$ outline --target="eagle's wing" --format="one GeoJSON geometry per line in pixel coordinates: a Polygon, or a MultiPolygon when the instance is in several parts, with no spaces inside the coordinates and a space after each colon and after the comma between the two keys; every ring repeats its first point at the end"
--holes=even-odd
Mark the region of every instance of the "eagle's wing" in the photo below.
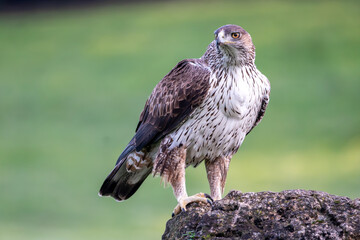
{"type": "Polygon", "coordinates": [[[115,167],[105,180],[100,190],[99,194],[103,196],[111,195],[116,199],[120,201],[124,200],[132,196],[151,172],[151,168],[145,168],[140,171],[132,172],[127,172],[125,161],[130,153],[135,151],[140,151],[145,147],[157,142],[180,125],[204,100],[210,87],[209,78],[210,80],[210,71],[205,63],[198,59],[189,59],[180,62],[159,82],[146,102],[145,106],[136,129],[136,133],[119,157],[115,167]]]}
{"type": "Polygon", "coordinates": [[[160,81],[153,91],[146,103],[138,124],[134,138],[135,149],[138,151],[147,146],[158,141],[175,129],[188,117],[193,110],[201,104],[206,96],[210,85],[209,81],[210,75],[210,71],[205,64],[199,59],[188,59],[180,62],[160,81]]]}
{"type": "Polygon", "coordinates": [[[157,142],[180,125],[190,114],[194,109],[200,105],[205,98],[210,86],[210,70],[204,62],[200,59],[187,59],[180,62],[159,82],[146,102],[136,129],[136,133],[118,159],[117,164],[125,160],[127,155],[134,150],[139,151],[145,147],[157,142]]]}
{"type": "Polygon", "coordinates": [[[270,92],[270,83],[268,79],[263,75],[261,74],[263,81],[264,81],[268,84],[268,88],[265,91],[264,96],[263,94],[261,105],[259,110],[255,121],[253,126],[252,127],[247,133],[246,135],[248,135],[261,121],[264,116],[266,108],[267,108],[269,102],[270,92]]]}
{"type": "Polygon", "coordinates": [[[269,100],[268,96],[264,96],[262,100],[260,109],[258,113],[254,124],[250,130],[248,131],[246,135],[247,135],[259,124],[263,117],[265,113],[265,111],[267,107],[269,100]]]}

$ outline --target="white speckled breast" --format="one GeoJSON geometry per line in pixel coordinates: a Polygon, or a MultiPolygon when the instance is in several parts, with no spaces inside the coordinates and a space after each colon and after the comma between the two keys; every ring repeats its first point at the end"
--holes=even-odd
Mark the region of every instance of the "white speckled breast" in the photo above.
{"type": "Polygon", "coordinates": [[[260,109],[262,100],[267,88],[269,88],[267,79],[255,67],[251,69],[248,67],[233,67],[221,72],[214,72],[210,78],[211,86],[205,101],[192,113],[187,121],[179,128],[169,135],[173,140],[172,148],[181,144],[186,146],[187,150],[187,165],[191,164],[196,165],[205,159],[213,160],[220,156],[230,157],[238,150],[246,135],[255,123],[257,115],[260,109]]]}

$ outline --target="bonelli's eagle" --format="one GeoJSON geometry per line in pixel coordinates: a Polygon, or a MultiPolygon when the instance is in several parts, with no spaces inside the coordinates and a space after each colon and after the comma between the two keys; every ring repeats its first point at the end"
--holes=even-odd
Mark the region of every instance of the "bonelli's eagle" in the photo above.
{"type": "Polygon", "coordinates": [[[231,158],[237,152],[245,137],[262,119],[269,101],[270,87],[269,80],[255,67],[255,49],[250,36],[242,27],[234,25],[225,25],[215,31],[215,40],[211,42],[203,56],[198,59],[187,59],[180,62],[159,82],[146,102],[145,106],[136,129],[136,133],[119,157],[114,168],[105,180],[99,192],[100,196],[111,196],[119,201],[126,200],[134,194],[150,173],[161,176],[163,180],[171,185],[178,204],[174,210],[174,214],[185,211],[188,203],[195,201],[207,202],[221,199],[231,158]],[[204,160],[210,187],[211,196],[201,193],[188,197],[185,182],[185,169],[190,165],[196,166],[204,160]]]}

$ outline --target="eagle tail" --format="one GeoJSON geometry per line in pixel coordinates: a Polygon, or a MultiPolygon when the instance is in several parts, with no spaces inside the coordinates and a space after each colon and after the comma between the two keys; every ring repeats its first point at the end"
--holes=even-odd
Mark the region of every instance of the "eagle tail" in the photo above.
{"type": "Polygon", "coordinates": [[[128,145],[128,146],[120,156],[115,167],[114,168],[105,180],[102,185],[99,192],[99,196],[112,196],[115,200],[120,201],[126,200],[132,196],[151,172],[153,167],[145,167],[136,171],[132,172],[127,171],[126,166],[127,156],[136,149],[128,145]]]}

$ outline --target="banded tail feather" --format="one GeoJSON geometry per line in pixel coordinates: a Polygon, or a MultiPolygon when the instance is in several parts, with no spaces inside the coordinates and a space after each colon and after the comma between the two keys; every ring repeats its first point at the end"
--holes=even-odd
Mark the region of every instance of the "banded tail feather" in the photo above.
{"type": "Polygon", "coordinates": [[[127,199],[131,197],[137,190],[152,171],[152,167],[151,165],[136,169],[134,167],[136,163],[129,164],[132,158],[131,155],[136,154],[134,145],[129,144],[124,151],[120,156],[114,168],[107,177],[104,181],[100,189],[99,194],[101,196],[110,196],[118,201],[122,201],[127,199]],[[133,168],[129,170],[129,166],[133,168]]]}

